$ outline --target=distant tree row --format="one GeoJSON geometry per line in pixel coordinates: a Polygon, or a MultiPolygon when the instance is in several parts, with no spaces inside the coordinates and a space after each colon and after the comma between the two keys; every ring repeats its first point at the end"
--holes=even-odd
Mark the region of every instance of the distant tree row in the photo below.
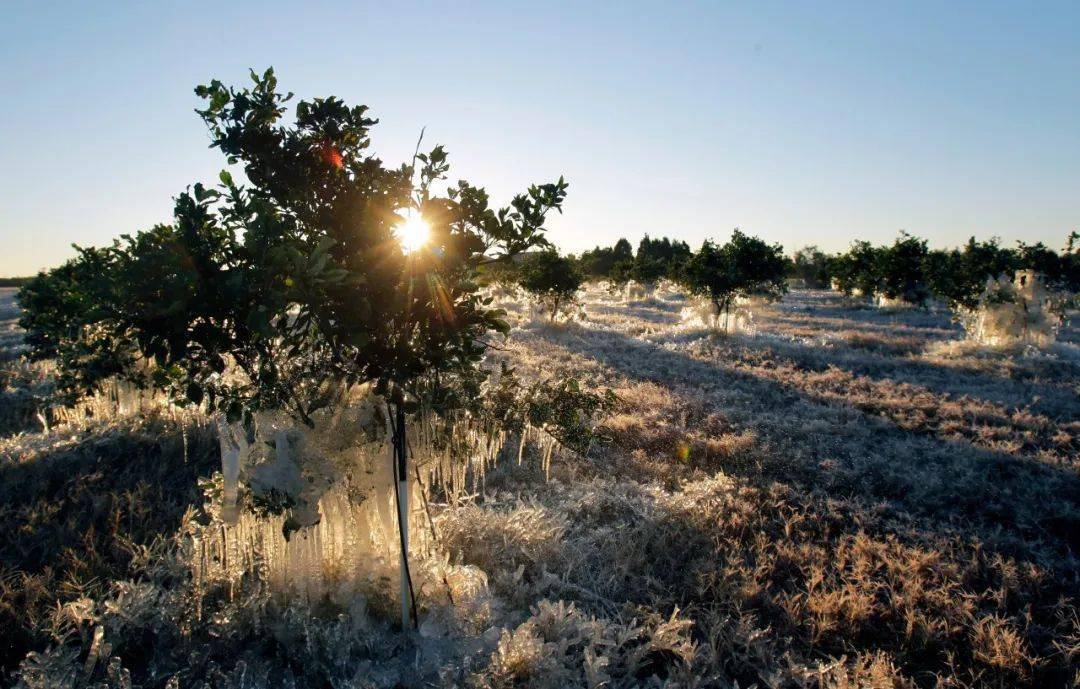
{"type": "Polygon", "coordinates": [[[846,252],[829,256],[813,245],[795,251],[788,265],[788,275],[810,287],[834,286],[845,294],[876,295],[921,306],[936,296],[955,307],[973,308],[977,303],[988,279],[1005,275],[1010,276],[1018,270],[1030,269],[1042,274],[1049,288],[1076,294],[1080,289],[1080,255],[1077,244],[1080,235],[1074,232],[1068,238],[1064,251],[1059,253],[1041,243],[1029,244],[1019,241],[1016,248],[1003,247],[997,238],[979,242],[973,236],[960,248],[931,250],[923,239],[902,232],[892,245],[875,246],[866,241],[854,241],[846,252]]]}
{"type": "Polygon", "coordinates": [[[875,246],[866,241],[855,241],[846,252],[830,255],[811,245],[786,258],[781,247],[747,235],[736,229],[728,242],[721,245],[707,239],[696,253],[680,240],[643,238],[635,252],[625,238],[608,247],[597,247],[578,256],[562,256],[552,249],[523,257],[519,264],[503,264],[487,268],[483,279],[489,283],[523,288],[555,319],[561,309],[575,303],[575,294],[585,281],[607,281],[614,289],[633,281],[652,289],[662,279],[671,280],[692,294],[710,299],[717,314],[728,312],[736,299],[754,297],[779,298],[792,278],[812,288],[833,287],[848,295],[874,296],[924,307],[933,298],[942,299],[955,308],[975,308],[988,280],[1029,268],[1043,275],[1049,288],[1074,294],[1080,291],[1080,256],[1077,233],[1071,234],[1061,254],[1040,243],[1004,248],[996,238],[981,242],[972,237],[963,247],[947,250],[929,250],[926,241],[902,231],[891,245],[875,246]]]}
{"type": "Polygon", "coordinates": [[[613,247],[597,247],[582,254],[577,261],[582,274],[589,280],[605,280],[617,286],[633,281],[652,288],[662,279],[674,279],[693,253],[687,243],[667,238],[652,239],[646,234],[639,243],[636,254],[627,239],[620,239],[613,247]]]}
{"type": "Polygon", "coordinates": [[[736,229],[728,242],[721,245],[707,239],[696,253],[685,242],[644,237],[635,254],[626,240],[621,238],[613,247],[598,247],[576,258],[548,250],[527,255],[517,264],[508,264],[486,270],[483,277],[488,284],[501,287],[512,285],[524,289],[553,321],[562,309],[576,302],[576,293],[585,280],[606,281],[615,287],[633,281],[653,288],[661,279],[671,280],[691,294],[710,300],[715,315],[727,313],[737,298],[779,298],[787,290],[786,279],[788,264],[781,247],[747,235],[736,229]]]}

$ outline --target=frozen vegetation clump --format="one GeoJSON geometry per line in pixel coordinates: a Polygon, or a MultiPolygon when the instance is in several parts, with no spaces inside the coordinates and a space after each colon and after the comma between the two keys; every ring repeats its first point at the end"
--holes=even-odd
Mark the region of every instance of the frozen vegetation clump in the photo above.
{"type": "Polygon", "coordinates": [[[680,319],[683,325],[690,327],[699,327],[718,332],[729,333],[753,333],[753,312],[749,304],[734,304],[728,308],[723,310],[708,298],[694,297],[689,300],[680,312],[680,319]]]}
{"type": "Polygon", "coordinates": [[[626,301],[639,301],[651,298],[656,290],[655,285],[644,284],[634,281],[629,281],[624,288],[624,297],[626,301]]]}
{"type": "Polygon", "coordinates": [[[1054,343],[1063,321],[1063,303],[1060,297],[1047,289],[1041,275],[1031,270],[1018,271],[1011,281],[1005,274],[997,278],[988,278],[976,308],[961,310],[961,321],[970,339],[981,344],[992,347],[1031,346],[1045,347],[1054,343]]]}
{"type": "MultiPolygon", "coordinates": [[[[222,472],[220,481],[207,483],[208,509],[219,525],[192,536],[193,579],[203,587],[224,581],[233,586],[249,576],[263,581],[273,593],[310,602],[329,598],[346,609],[356,597],[400,599],[402,592],[386,590],[400,549],[395,500],[396,484],[390,459],[390,432],[385,409],[370,389],[362,388],[340,410],[316,413],[312,427],[297,424],[284,415],[258,414],[254,418],[251,443],[241,424],[221,424],[222,472]]],[[[503,460],[518,464],[535,455],[540,471],[547,476],[562,433],[575,432],[568,420],[555,418],[556,413],[575,413],[574,400],[550,387],[532,387],[525,411],[501,410],[501,414],[528,414],[517,423],[499,424],[463,413],[448,418],[423,413],[410,424],[407,440],[413,474],[407,477],[409,514],[410,552],[425,563],[413,583],[419,593],[433,594],[449,585],[444,564],[430,559],[433,550],[430,500],[456,502],[482,488],[486,472],[503,460]]],[[[487,390],[494,396],[510,390],[502,379],[487,390]]]]}

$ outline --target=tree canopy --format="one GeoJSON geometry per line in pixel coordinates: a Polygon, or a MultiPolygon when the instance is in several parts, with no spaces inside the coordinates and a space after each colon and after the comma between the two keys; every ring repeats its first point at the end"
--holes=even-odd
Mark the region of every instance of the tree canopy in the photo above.
{"type": "Polygon", "coordinates": [[[107,334],[108,342],[135,341],[140,356],[156,368],[156,380],[179,396],[235,416],[265,408],[282,409],[305,421],[330,399],[336,386],[372,382],[377,392],[402,400],[417,394],[419,377],[473,370],[485,350],[479,338],[491,331],[506,331],[503,314],[478,293],[475,278],[479,266],[545,245],[543,226],[547,213],[560,209],[568,186],[564,180],[531,187],[502,210],[490,207],[487,192],[462,180],[439,191],[449,170],[446,151],[439,145],[394,168],[369,153],[371,128],[377,124],[364,106],[348,106],[335,96],[297,102],[292,120],[284,118],[292,94],[279,93],[274,72],[268,69],[239,90],[215,81],[195,89],[206,105],[197,111],[229,164],[242,166],[246,184],[225,170],[216,189],[197,184],[177,197],[173,222],[119,240],[104,250],[84,250],[75,262],[24,291],[25,324],[40,335],[40,352],[64,347],[56,335],[84,347],[91,331],[107,334]],[[409,253],[395,234],[406,212],[419,214],[431,229],[428,241],[409,253]],[[57,289],[85,297],[88,306],[43,307],[57,289]],[[52,317],[64,322],[42,327],[52,317]],[[227,366],[239,375],[223,375],[227,366]]]}

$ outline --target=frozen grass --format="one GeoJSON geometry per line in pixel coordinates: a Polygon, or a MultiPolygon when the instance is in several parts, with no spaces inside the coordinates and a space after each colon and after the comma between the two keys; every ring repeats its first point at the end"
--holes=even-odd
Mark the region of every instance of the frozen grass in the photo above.
{"type": "Polygon", "coordinates": [[[587,457],[558,462],[546,483],[534,468],[505,467],[491,473],[481,495],[431,505],[440,551],[416,565],[451,573],[455,602],[425,598],[421,635],[396,633],[376,602],[285,604],[251,580],[200,592],[191,586],[184,539],[202,529],[195,477],[212,472],[216,445],[204,420],[158,411],[111,420],[78,419],[44,434],[31,422],[0,442],[4,527],[2,607],[6,670],[22,662],[22,682],[39,687],[88,681],[119,687],[129,680],[141,686],[397,686],[558,687],[570,686],[949,687],[1069,687],[1079,683],[1080,645],[1080,359],[1075,331],[1066,328],[1050,350],[991,350],[966,344],[946,313],[856,307],[825,292],[801,291],[754,313],[754,334],[721,334],[681,323],[685,299],[667,290],[635,302],[594,289],[584,296],[586,320],[552,327],[506,298],[519,323],[499,358],[546,376],[564,372],[616,390],[624,404],[601,427],[610,440],[587,457]]]}

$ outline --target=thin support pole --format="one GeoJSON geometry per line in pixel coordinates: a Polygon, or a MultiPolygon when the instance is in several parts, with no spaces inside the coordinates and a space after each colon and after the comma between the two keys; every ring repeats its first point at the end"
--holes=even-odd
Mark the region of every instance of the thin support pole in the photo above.
{"type": "Polygon", "coordinates": [[[391,445],[395,484],[395,495],[397,503],[400,547],[401,599],[401,621],[402,631],[410,627],[410,609],[414,629],[417,623],[414,594],[408,560],[408,487],[406,425],[404,410],[400,404],[396,404],[394,412],[393,433],[391,445]]]}

